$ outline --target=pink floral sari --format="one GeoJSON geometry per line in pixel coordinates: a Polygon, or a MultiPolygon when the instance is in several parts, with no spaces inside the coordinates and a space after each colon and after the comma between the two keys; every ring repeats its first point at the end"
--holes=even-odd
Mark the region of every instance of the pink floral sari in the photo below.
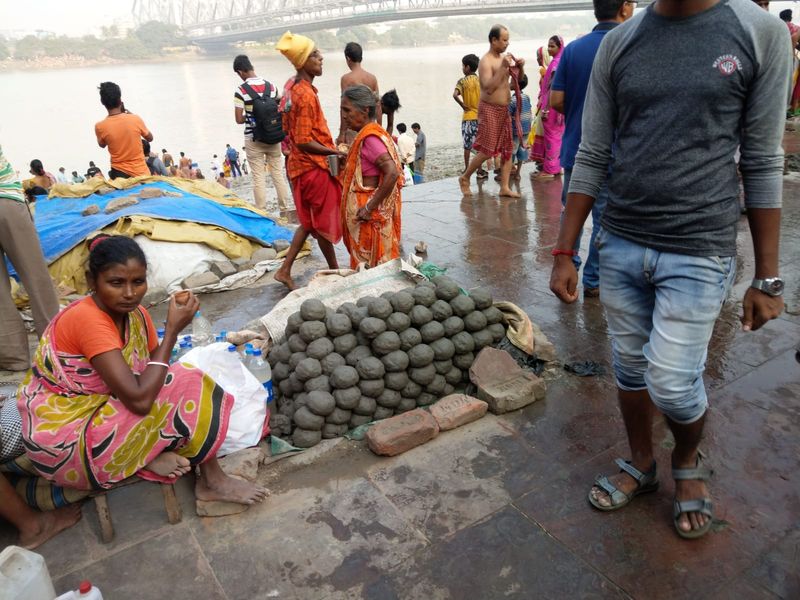
{"type": "Polygon", "coordinates": [[[559,36],[561,45],[559,51],[549,64],[540,85],[540,92],[539,97],[537,123],[535,128],[537,131],[530,154],[531,160],[543,162],[543,172],[554,175],[561,173],[560,156],[561,143],[565,127],[564,117],[561,113],[550,109],[549,98],[552,83],[564,49],[564,40],[559,36]]]}

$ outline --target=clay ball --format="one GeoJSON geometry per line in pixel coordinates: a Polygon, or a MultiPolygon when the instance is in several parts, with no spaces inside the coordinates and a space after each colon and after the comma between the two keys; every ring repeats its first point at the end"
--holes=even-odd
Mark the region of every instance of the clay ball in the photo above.
{"type": "Polygon", "coordinates": [[[293,334],[298,332],[300,326],[304,321],[301,314],[298,310],[297,312],[293,313],[288,317],[285,332],[287,338],[293,334]]]}
{"type": "Polygon", "coordinates": [[[475,303],[476,309],[481,310],[487,309],[493,305],[493,299],[491,293],[484,288],[476,288],[468,293],[475,303]]]}
{"type": "Polygon", "coordinates": [[[299,448],[308,448],[312,447],[320,442],[322,438],[322,432],[319,430],[308,430],[297,427],[292,434],[292,445],[299,448]]]}
{"type": "Polygon", "coordinates": [[[381,358],[387,372],[401,372],[407,370],[409,363],[409,358],[406,352],[400,350],[396,350],[389,353],[381,358]]]}
{"type": "Polygon", "coordinates": [[[422,367],[414,368],[410,368],[408,372],[411,380],[422,386],[426,386],[432,382],[437,374],[436,373],[435,368],[432,363],[422,367]]]}
{"type": "Polygon", "coordinates": [[[335,352],[343,356],[345,356],[355,348],[358,344],[356,336],[350,332],[334,338],[333,343],[335,352]]]}
{"type": "Polygon", "coordinates": [[[386,320],[387,330],[399,333],[407,329],[411,326],[411,319],[407,314],[400,312],[393,312],[386,320]]]}
{"type": "Polygon", "coordinates": [[[373,341],[371,346],[374,353],[379,356],[383,356],[400,349],[401,343],[399,335],[395,332],[391,331],[385,331],[376,337],[373,341]]]}
{"type": "Polygon", "coordinates": [[[432,321],[427,323],[420,328],[420,333],[424,343],[429,344],[445,336],[443,325],[437,321],[432,321]]]}
{"type": "Polygon", "coordinates": [[[464,354],[472,352],[475,348],[475,343],[472,335],[466,332],[461,332],[452,337],[451,341],[454,346],[454,350],[456,354],[464,354]]]}
{"type": "Polygon", "coordinates": [[[427,285],[420,284],[416,286],[412,294],[414,298],[415,304],[427,307],[433,305],[437,298],[434,290],[435,289],[427,285]]]}
{"type": "Polygon", "coordinates": [[[305,360],[308,356],[303,352],[294,352],[290,357],[289,361],[289,365],[292,371],[293,371],[297,368],[301,361],[305,360]]]}
{"type": "Polygon", "coordinates": [[[358,386],[363,396],[367,396],[373,398],[375,398],[383,392],[385,388],[384,380],[382,379],[364,379],[360,380],[358,386]]]}
{"type": "Polygon", "coordinates": [[[385,373],[385,368],[381,360],[373,356],[369,356],[358,361],[356,368],[361,379],[382,379],[385,373]]]}
{"type": "Polygon", "coordinates": [[[413,381],[409,379],[407,385],[400,391],[402,397],[407,398],[411,398],[415,399],[423,391],[422,386],[413,381]]]}
{"type": "Polygon", "coordinates": [[[356,303],[358,307],[363,308],[367,308],[372,301],[377,298],[374,296],[368,295],[362,297],[358,299],[356,303]]]}
{"type": "Polygon", "coordinates": [[[368,305],[368,310],[369,316],[380,319],[385,320],[394,310],[390,302],[383,298],[377,298],[368,305]]]}
{"type": "Polygon", "coordinates": [[[433,349],[428,344],[419,344],[408,350],[409,363],[411,367],[424,367],[432,363],[435,357],[433,349]]]}
{"type": "Polygon", "coordinates": [[[464,371],[468,370],[472,365],[475,359],[474,354],[470,352],[471,353],[457,354],[452,359],[455,367],[464,371]]]}
{"type": "Polygon", "coordinates": [[[505,328],[502,323],[496,323],[488,325],[487,330],[491,333],[494,345],[499,342],[505,337],[506,333],[505,328]]]}
{"type": "Polygon", "coordinates": [[[317,430],[321,429],[325,421],[324,416],[322,416],[312,413],[307,406],[302,406],[296,410],[293,416],[293,419],[297,426],[309,430],[317,430]]]}
{"type": "Polygon", "coordinates": [[[305,389],[307,392],[318,391],[323,391],[327,392],[331,390],[329,379],[326,375],[321,375],[305,382],[305,389]]]}
{"type": "Polygon", "coordinates": [[[401,402],[395,410],[396,413],[400,413],[407,412],[416,408],[416,399],[402,398],[401,402]]]}
{"type": "Polygon", "coordinates": [[[359,345],[355,347],[352,351],[347,354],[345,358],[348,365],[354,367],[357,365],[358,361],[364,358],[372,356],[372,352],[370,348],[366,346],[359,345]]]}
{"type": "Polygon", "coordinates": [[[458,333],[463,331],[465,326],[463,320],[459,317],[455,316],[451,316],[442,323],[446,337],[451,338],[458,333]]]}
{"type": "Polygon", "coordinates": [[[367,317],[360,322],[359,326],[359,330],[363,335],[369,339],[373,339],[375,338],[386,330],[386,324],[384,320],[374,317],[367,317]]]}
{"type": "Polygon", "coordinates": [[[321,321],[325,319],[326,315],[326,307],[320,300],[313,298],[303,301],[300,307],[300,313],[304,321],[321,321]]]}
{"type": "Polygon", "coordinates": [[[448,318],[452,316],[453,313],[452,308],[448,302],[444,300],[438,299],[430,308],[430,309],[434,319],[441,322],[448,318]]]}
{"type": "Polygon", "coordinates": [[[385,389],[382,393],[375,398],[379,406],[393,409],[398,406],[401,400],[401,395],[399,391],[389,389],[385,389]]]}
{"type": "Polygon", "coordinates": [[[329,392],[323,391],[312,391],[308,393],[308,397],[306,407],[313,413],[324,417],[330,415],[336,407],[334,397],[329,392]]]}
{"type": "Polygon", "coordinates": [[[476,332],[482,330],[487,326],[487,319],[481,311],[476,310],[468,314],[464,319],[465,329],[469,332],[476,332]]]}
{"type": "Polygon", "coordinates": [[[414,306],[415,303],[414,298],[409,292],[401,291],[393,294],[390,300],[390,302],[395,312],[409,313],[414,306]]]}
{"type": "Polygon", "coordinates": [[[296,333],[291,335],[288,339],[287,344],[292,353],[300,352],[304,352],[307,346],[307,344],[300,335],[296,333]]]}
{"type": "Polygon", "coordinates": [[[337,389],[344,389],[352,387],[358,383],[359,377],[357,370],[353,367],[345,365],[334,369],[330,377],[330,382],[333,387],[337,389]]]}
{"type": "Polygon", "coordinates": [[[322,337],[309,343],[306,350],[306,354],[310,357],[320,360],[334,351],[334,344],[328,337],[322,337]]]}
{"type": "Polygon", "coordinates": [[[455,346],[453,342],[446,338],[441,338],[431,343],[430,345],[434,352],[434,358],[438,361],[450,360],[455,353],[455,346]]]}
{"type": "Polygon", "coordinates": [[[475,305],[473,300],[469,296],[459,295],[449,301],[455,315],[463,318],[464,317],[475,310],[475,305]]]}
{"type": "Polygon", "coordinates": [[[319,360],[312,357],[310,357],[301,361],[295,370],[298,379],[304,382],[309,380],[322,374],[322,368],[319,360]]]}
{"type": "Polygon", "coordinates": [[[338,407],[344,410],[352,410],[358,403],[361,397],[361,392],[357,386],[343,389],[337,389],[332,393],[338,407]]]}
{"type": "Polygon", "coordinates": [[[372,418],[375,420],[382,420],[390,417],[394,415],[394,409],[385,407],[378,405],[372,418]]]}
{"type": "Polygon", "coordinates": [[[352,328],[352,324],[348,315],[344,314],[335,314],[327,317],[325,323],[328,335],[335,337],[346,334],[351,332],[352,328]]]}
{"type": "Polygon", "coordinates": [[[288,378],[291,372],[291,368],[287,362],[278,362],[272,371],[273,380],[279,383],[284,380],[288,378]]]}
{"type": "Polygon", "coordinates": [[[384,377],[385,389],[389,389],[398,391],[403,390],[408,383],[409,379],[405,370],[401,372],[387,372],[384,377]]]}
{"type": "Polygon", "coordinates": [[[353,410],[357,415],[367,416],[371,417],[375,411],[377,407],[377,403],[375,399],[370,397],[364,396],[362,395],[357,405],[353,410]]]}
{"type": "Polygon", "coordinates": [[[436,285],[436,291],[435,289],[436,297],[445,301],[449,301],[458,296],[460,292],[460,288],[457,283],[448,277],[444,276],[433,278],[436,285]]]}
{"type": "Polygon", "coordinates": [[[491,332],[487,329],[483,329],[473,333],[472,336],[475,342],[475,347],[476,351],[488,346],[491,346],[493,342],[493,337],[491,332]]]}
{"type": "Polygon", "coordinates": [[[350,317],[352,324],[353,328],[358,328],[361,322],[369,316],[368,311],[366,307],[357,307],[351,312],[350,317]]]}
{"type": "Polygon", "coordinates": [[[433,316],[429,308],[421,305],[417,305],[412,309],[410,314],[411,322],[414,327],[419,328],[423,325],[433,320],[433,316]]]}
{"type": "Polygon", "coordinates": [[[413,328],[409,328],[399,333],[399,335],[401,342],[401,350],[406,351],[410,350],[412,347],[422,343],[422,337],[418,329],[413,328]]]}
{"type": "Polygon", "coordinates": [[[351,411],[340,408],[337,406],[326,418],[326,423],[339,424],[347,424],[351,416],[351,411]]]}

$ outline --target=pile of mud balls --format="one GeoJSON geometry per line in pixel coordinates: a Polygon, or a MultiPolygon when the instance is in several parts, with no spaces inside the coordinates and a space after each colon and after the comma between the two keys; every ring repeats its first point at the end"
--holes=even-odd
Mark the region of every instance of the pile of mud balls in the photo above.
{"type": "Polygon", "coordinates": [[[466,293],[449,277],[441,276],[398,292],[387,292],[380,297],[366,296],[340,306],[335,312],[316,299],[305,300],[298,311],[289,317],[285,331],[286,341],[269,351],[277,409],[269,420],[273,434],[289,439],[295,447],[312,447],[323,439],[335,438],[358,426],[431,404],[454,391],[457,386],[468,381],[468,371],[480,349],[499,343],[506,335],[501,311],[494,306],[491,294],[482,288],[466,293]]]}

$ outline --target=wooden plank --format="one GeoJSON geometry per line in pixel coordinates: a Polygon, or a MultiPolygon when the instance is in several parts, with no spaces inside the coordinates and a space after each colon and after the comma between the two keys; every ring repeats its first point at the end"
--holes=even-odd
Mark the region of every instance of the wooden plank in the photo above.
{"type": "Polygon", "coordinates": [[[114,531],[106,494],[102,494],[94,497],[94,500],[97,513],[101,528],[101,538],[104,543],[110,543],[114,537],[114,531]]]}
{"type": "Polygon", "coordinates": [[[169,523],[173,525],[182,521],[182,510],[176,496],[173,484],[161,483],[161,488],[163,495],[169,523]]]}

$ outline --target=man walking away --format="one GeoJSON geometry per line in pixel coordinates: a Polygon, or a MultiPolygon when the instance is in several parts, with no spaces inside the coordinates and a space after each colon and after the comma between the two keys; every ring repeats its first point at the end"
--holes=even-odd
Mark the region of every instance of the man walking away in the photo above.
{"type": "Polygon", "coordinates": [[[99,87],[101,102],[107,110],[108,114],[106,118],[95,125],[95,131],[98,144],[102,149],[108,147],[111,160],[111,168],[109,172],[109,178],[126,178],[151,175],[143,154],[141,140],[153,142],[153,136],[140,117],[129,112],[125,108],[121,98],[121,88],[114,82],[103,82],[99,87]]]}
{"type": "Polygon", "coordinates": [[[232,177],[242,177],[242,171],[240,167],[239,159],[239,155],[238,151],[234,148],[229,145],[231,144],[226,144],[226,158],[228,159],[231,169],[232,173],[232,177]]]}
{"type": "Polygon", "coordinates": [[[167,169],[171,168],[174,164],[174,160],[170,153],[166,149],[162,149],[162,161],[167,169]]]}
{"type": "MultiPolygon", "coordinates": [[[[550,107],[565,116],[565,126],[560,155],[560,162],[564,170],[561,206],[566,206],[567,195],[576,153],[581,140],[581,124],[585,98],[594,59],[600,44],[607,32],[632,16],[636,3],[628,0],[594,0],[594,13],[598,23],[591,32],[567,45],[563,52],[550,92],[550,107]]],[[[582,279],[585,299],[599,296],[599,275],[598,252],[595,246],[595,240],[600,228],[600,219],[606,204],[607,188],[604,183],[592,208],[592,230],[587,261],[584,267],[582,279]]],[[[575,243],[573,260],[576,270],[580,269],[581,259],[578,254],[581,238],[580,232],[575,243]]]]}
{"type": "MultiPolygon", "coordinates": [[[[349,71],[342,76],[340,80],[340,90],[341,92],[350,87],[358,85],[364,85],[370,88],[378,99],[380,96],[378,82],[376,76],[364,69],[361,64],[363,59],[363,50],[360,44],[356,42],[350,42],[345,46],[344,55],[349,71]]],[[[340,115],[340,129],[336,144],[347,143],[346,134],[344,127],[344,120],[340,115]]],[[[381,106],[378,101],[376,108],[376,121],[380,124],[382,119],[381,106]]]]}
{"type": "Polygon", "coordinates": [[[577,272],[571,259],[575,241],[604,182],[608,179],[608,197],[598,238],[601,294],[611,336],[618,395],[631,453],[629,461],[617,459],[618,473],[597,478],[588,495],[589,502],[600,511],[623,509],[636,495],[658,489],[652,434],[655,408],[664,414],[674,439],[671,465],[675,488],[673,524],[681,538],[698,538],[710,530],[714,511],[706,483],[711,473],[699,451],[708,403],[702,376],[714,325],[736,274],[737,226],[740,216],[735,151],[741,149],[740,164],[755,259],[755,278],[743,296],[743,331],[754,331],[783,312],[783,282],[779,275],[779,238],[782,194],[784,113],[792,64],[791,46],[785,25],[749,0],[658,0],[605,36],[594,61],[585,106],[581,142],[575,160],[564,218],[555,248],[550,288],[564,302],[576,301],[577,272]]]}
{"type": "Polygon", "coordinates": [[[283,163],[280,143],[284,137],[277,105],[279,98],[276,86],[257,76],[252,64],[246,55],[239,55],[234,59],[233,68],[243,82],[236,90],[234,95],[235,115],[236,123],[245,124],[244,138],[246,155],[252,175],[255,204],[260,209],[266,209],[266,171],[268,170],[277,194],[279,210],[283,212],[289,210],[289,189],[283,170],[283,163]],[[257,122],[256,107],[263,120],[257,122]]]}
{"type": "Polygon", "coordinates": [[[426,152],[426,136],[421,130],[419,123],[412,123],[412,130],[416,136],[413,169],[414,173],[419,175],[420,179],[423,175],[425,166],[426,152]]]}
{"type": "Polygon", "coordinates": [[[407,131],[407,127],[404,122],[397,125],[397,130],[400,134],[397,141],[398,151],[399,156],[403,165],[413,169],[414,156],[416,152],[416,137],[412,133],[407,131]]]}
{"type": "Polygon", "coordinates": [[[453,96],[456,103],[461,107],[463,112],[462,117],[461,130],[464,152],[465,171],[469,165],[470,156],[478,132],[478,106],[480,98],[480,82],[476,73],[478,69],[479,59],[475,54],[467,54],[462,59],[462,71],[464,75],[456,84],[453,96]]]}

